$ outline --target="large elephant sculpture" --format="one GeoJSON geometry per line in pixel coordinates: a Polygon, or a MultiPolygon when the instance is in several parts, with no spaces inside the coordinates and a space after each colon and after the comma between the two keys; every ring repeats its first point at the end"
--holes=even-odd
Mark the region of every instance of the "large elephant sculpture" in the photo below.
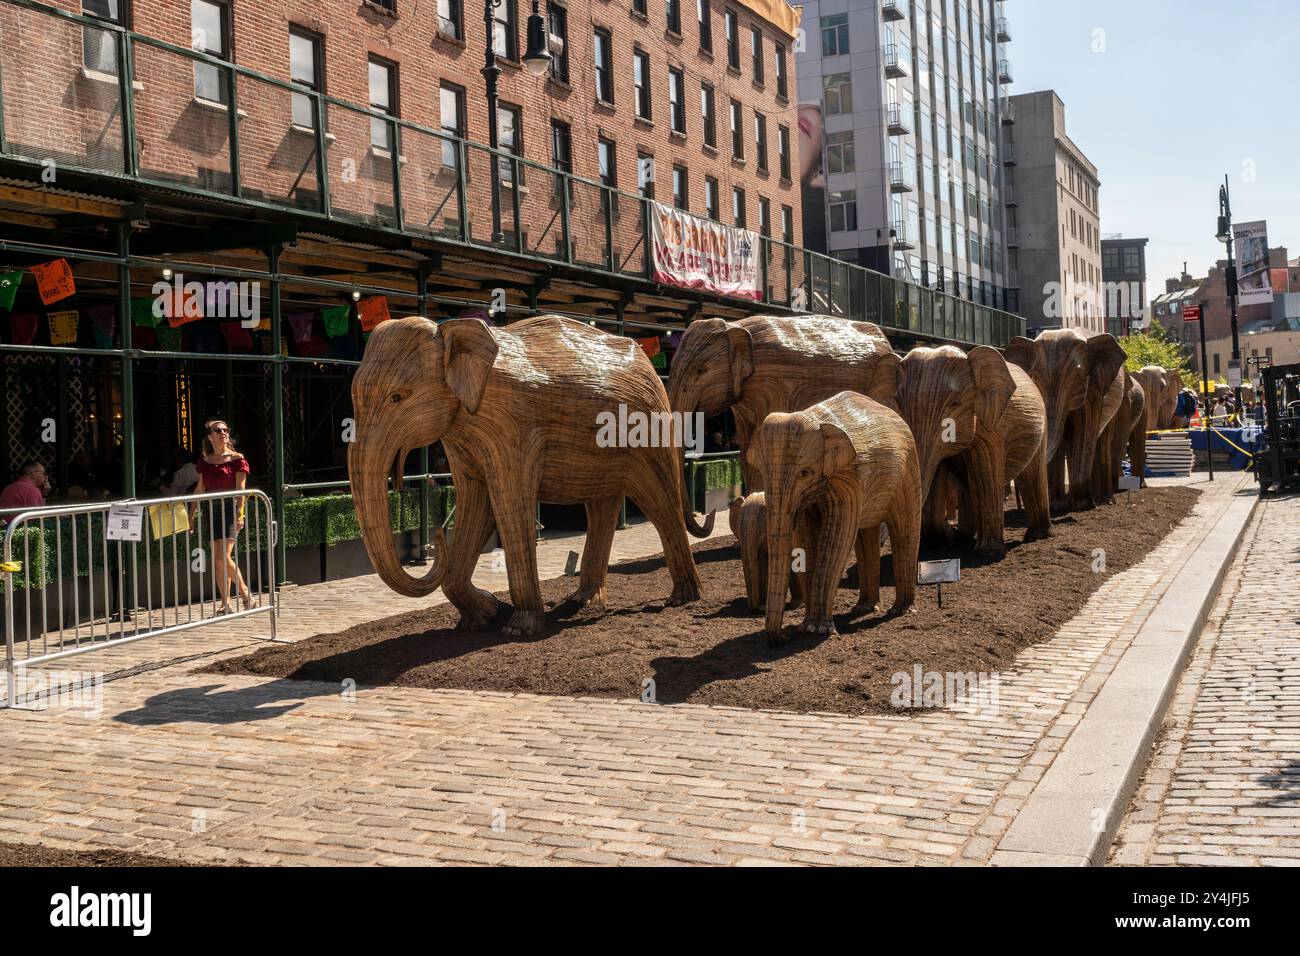
{"type": "Polygon", "coordinates": [[[1180,373],[1175,370],[1168,370],[1166,374],[1167,378],[1167,387],[1163,394],[1159,412],[1156,418],[1156,427],[1160,429],[1169,429],[1173,427],[1178,398],[1184,387],[1184,383],[1180,373]]]}
{"type": "Polygon", "coordinates": [[[899,414],[865,395],[845,391],[799,412],[769,414],[754,433],[747,457],[765,483],[769,554],[765,630],[772,641],[781,634],[788,577],[787,562],[775,558],[791,554],[796,523],[808,545],[802,631],[823,634],[834,633],[833,613],[836,590],[852,553],[857,552],[861,607],[879,607],[880,525],[888,527],[897,597],[890,613],[899,613],[911,607],[915,596],[921,513],[918,453],[910,430],[899,414]]]}
{"type": "MultiPolygon", "coordinates": [[[[845,390],[857,391],[889,404],[892,400],[897,363],[889,364],[885,357],[894,357],[891,344],[877,325],[828,316],[801,315],[797,316],[754,316],[731,323],[718,318],[696,320],[687,329],[673,358],[667,389],[673,410],[684,415],[698,413],[712,417],[730,408],[734,416],[741,455],[741,466],[747,492],[762,490],[761,479],[744,456],[756,427],[772,412],[796,412],[845,390]]],[[[684,495],[687,528],[697,537],[708,533],[713,517],[701,528],[690,508],[689,497],[684,495]]]]}
{"type": "Polygon", "coordinates": [[[1141,455],[1141,472],[1135,467],[1134,473],[1145,477],[1145,433],[1155,431],[1168,426],[1161,424],[1163,415],[1171,419],[1181,387],[1181,377],[1161,366],[1149,365],[1132,374],[1144,391],[1144,404],[1141,425],[1143,433],[1143,445],[1141,455]]]}
{"type": "Polygon", "coordinates": [[[1076,329],[1045,330],[1035,340],[1014,337],[1005,350],[1006,359],[1028,373],[1045,401],[1047,421],[1047,454],[1052,504],[1082,510],[1095,506],[1091,476],[1101,434],[1118,409],[1126,390],[1122,370],[1127,356],[1114,337],[1107,333],[1086,337],[1076,329]],[[1069,466],[1069,497],[1065,493],[1066,461],[1069,466]]]}
{"type": "Polygon", "coordinates": [[[1142,476],[1145,465],[1145,429],[1140,428],[1145,418],[1145,395],[1142,385],[1132,373],[1123,370],[1124,394],[1118,409],[1102,434],[1094,463],[1093,484],[1101,503],[1113,502],[1122,470],[1122,462],[1125,452],[1129,451],[1134,475],[1142,476]],[[1141,461],[1136,460],[1131,453],[1136,443],[1141,449],[1141,461]],[[1133,441],[1136,434],[1142,435],[1139,441],[1133,441]]]}
{"type": "Polygon", "coordinates": [[[913,349],[901,360],[895,404],[916,440],[921,477],[923,502],[941,513],[948,511],[949,491],[947,484],[932,496],[933,481],[945,459],[949,465],[945,473],[956,481],[963,501],[963,524],[975,534],[978,549],[989,554],[1003,551],[1005,486],[1014,479],[1025,505],[1030,539],[1051,534],[1045,448],[1046,410],[1037,386],[1025,371],[1007,362],[996,349],[980,345],[967,353],[953,346],[913,349]]]}
{"type": "Polygon", "coordinates": [[[496,614],[497,600],[470,581],[476,561],[495,525],[504,553],[513,613],[503,631],[511,635],[536,634],[544,625],[535,548],[535,514],[538,501],[586,505],[588,530],[576,600],[599,607],[605,603],[604,583],[613,536],[624,494],[632,499],[658,530],[673,583],[672,604],[697,599],[701,586],[682,524],[678,450],[661,442],[638,442],[651,447],[631,447],[600,437],[613,415],[644,415],[650,422],[670,420],[667,395],[651,363],[635,342],[559,316],[538,316],[495,330],[477,319],[454,319],[439,325],[418,317],[389,320],[374,329],[351,388],[357,435],[348,452],[349,471],[362,536],[373,566],[388,586],[406,596],[425,596],[440,586],[459,611],[464,628],[480,627],[496,614]],[[436,533],[433,566],[420,578],[409,576],[398,563],[393,547],[386,490],[390,470],[397,488],[408,451],[443,442],[456,490],[455,523],[449,546],[441,530],[436,533]]]}

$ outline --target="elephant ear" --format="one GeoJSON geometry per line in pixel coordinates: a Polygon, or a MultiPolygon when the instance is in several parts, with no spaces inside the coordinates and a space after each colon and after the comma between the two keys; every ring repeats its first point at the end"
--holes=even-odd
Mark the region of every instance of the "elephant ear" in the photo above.
{"type": "Polygon", "coordinates": [[[737,398],[741,395],[744,383],[753,373],[752,335],[746,328],[733,324],[727,324],[727,332],[730,362],[732,396],[737,398]]]}
{"type": "Polygon", "coordinates": [[[498,353],[498,346],[490,328],[479,319],[452,319],[439,325],[439,333],[444,343],[444,377],[447,385],[471,415],[477,413],[490,373],[498,353]]]}
{"type": "Polygon", "coordinates": [[[1005,361],[1016,365],[1033,377],[1035,373],[1035,365],[1039,366],[1040,371],[1045,368],[1045,362],[1041,350],[1037,348],[1034,341],[1022,336],[1016,336],[1008,344],[1004,352],[1005,361]]]}
{"type": "Polygon", "coordinates": [[[1127,359],[1126,354],[1112,334],[1102,333],[1091,337],[1087,341],[1090,385],[1103,393],[1108,389],[1127,359]]]}
{"type": "Polygon", "coordinates": [[[976,388],[975,407],[978,427],[996,427],[1007,407],[1016,389],[1016,384],[1007,366],[1007,362],[996,349],[986,346],[977,346],[971,350],[968,357],[976,388]]]}
{"type": "Polygon", "coordinates": [[[872,368],[871,377],[864,390],[864,394],[898,413],[897,396],[902,358],[891,350],[881,354],[872,368]]]}
{"type": "Polygon", "coordinates": [[[824,422],[819,428],[823,441],[823,452],[822,473],[827,477],[850,469],[856,459],[856,451],[846,432],[832,423],[824,422]]]}

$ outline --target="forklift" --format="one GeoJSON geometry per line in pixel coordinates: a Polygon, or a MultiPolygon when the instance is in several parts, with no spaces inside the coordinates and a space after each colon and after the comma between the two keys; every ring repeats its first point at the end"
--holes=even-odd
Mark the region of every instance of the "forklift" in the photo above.
{"type": "Polygon", "coordinates": [[[1260,371],[1260,382],[1266,414],[1264,444],[1256,456],[1256,474],[1262,496],[1271,490],[1300,489],[1300,364],[1266,367],[1260,371]]]}

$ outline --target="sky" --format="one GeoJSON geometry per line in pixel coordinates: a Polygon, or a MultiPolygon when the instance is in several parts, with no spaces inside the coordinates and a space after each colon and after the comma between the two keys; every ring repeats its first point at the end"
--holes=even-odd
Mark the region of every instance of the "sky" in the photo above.
{"type": "Polygon", "coordinates": [[[1180,275],[1185,260],[1192,276],[1202,276],[1225,252],[1215,239],[1219,187],[1228,175],[1234,222],[1268,220],[1269,247],[1287,246],[1290,258],[1300,257],[1300,0],[1009,0],[1004,4],[1013,38],[1007,49],[1013,72],[1013,94],[1054,89],[1065,105],[1067,135],[1099,169],[1100,233],[1147,238],[1147,278],[1151,297],[1164,292],[1164,279],[1180,275]]]}

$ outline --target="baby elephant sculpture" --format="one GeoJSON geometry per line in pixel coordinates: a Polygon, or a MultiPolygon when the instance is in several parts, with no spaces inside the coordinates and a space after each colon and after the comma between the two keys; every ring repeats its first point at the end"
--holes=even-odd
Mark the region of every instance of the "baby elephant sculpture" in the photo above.
{"type": "MultiPolygon", "coordinates": [[[[742,498],[738,497],[731,502],[729,513],[730,530],[736,536],[741,555],[742,569],[748,607],[752,611],[760,611],[763,605],[764,590],[768,577],[767,525],[765,493],[756,492],[742,498]]],[[[790,588],[792,595],[792,606],[797,607],[802,601],[802,574],[794,568],[791,560],[790,588]]],[[[796,548],[802,543],[800,535],[795,533],[796,548]]]]}
{"type": "MultiPolygon", "coordinates": [[[[860,607],[879,608],[880,525],[887,526],[892,549],[896,597],[891,614],[911,608],[915,594],[921,515],[918,451],[908,426],[898,414],[867,396],[844,391],[803,411],[770,414],[756,430],[748,455],[751,465],[762,475],[766,492],[768,556],[790,554],[797,520],[806,528],[808,574],[802,631],[825,634],[834,633],[833,611],[837,586],[856,548],[859,567],[860,607]]],[[[785,562],[769,559],[765,629],[771,641],[780,638],[788,573],[785,562]]]]}
{"type": "Polygon", "coordinates": [[[357,437],[348,449],[349,472],[364,542],[374,568],[389,587],[407,596],[425,596],[441,585],[467,628],[479,627],[496,615],[497,599],[471,584],[474,565],[494,526],[500,533],[514,613],[503,630],[508,635],[532,635],[544,627],[535,545],[535,514],[538,501],[586,505],[588,533],[575,600],[601,607],[610,548],[624,494],[632,498],[658,531],[673,584],[671,604],[697,600],[701,587],[682,523],[677,449],[659,440],[640,447],[600,440],[602,424],[621,410],[657,421],[670,421],[667,395],[651,363],[635,341],[597,331],[584,323],[556,316],[538,316],[496,331],[477,319],[450,320],[441,325],[416,317],[386,321],[375,329],[351,386],[357,437]],[[391,467],[397,488],[408,451],[442,440],[456,489],[455,523],[450,545],[437,532],[432,569],[421,578],[410,577],[395,559],[385,481],[391,467]]]}

